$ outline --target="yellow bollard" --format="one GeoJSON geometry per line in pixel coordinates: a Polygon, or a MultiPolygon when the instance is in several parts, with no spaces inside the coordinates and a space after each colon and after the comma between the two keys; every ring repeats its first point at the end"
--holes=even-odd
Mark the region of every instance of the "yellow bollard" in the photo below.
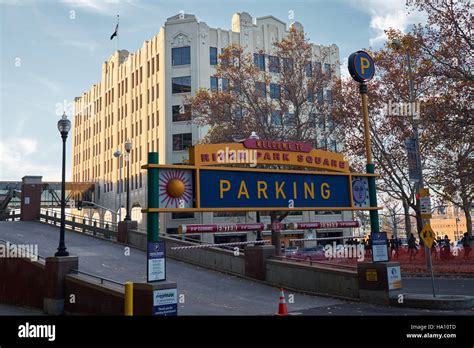
{"type": "Polygon", "coordinates": [[[133,316],[133,282],[127,282],[125,283],[124,304],[124,315],[127,316],[133,316]]]}

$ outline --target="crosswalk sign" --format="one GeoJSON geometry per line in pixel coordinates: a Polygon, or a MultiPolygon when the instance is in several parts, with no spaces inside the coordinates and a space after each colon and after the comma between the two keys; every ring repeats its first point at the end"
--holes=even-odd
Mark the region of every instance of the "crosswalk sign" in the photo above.
{"type": "Polygon", "coordinates": [[[435,236],[434,232],[431,227],[429,223],[426,223],[420,233],[420,237],[423,241],[426,246],[431,249],[435,236]]]}

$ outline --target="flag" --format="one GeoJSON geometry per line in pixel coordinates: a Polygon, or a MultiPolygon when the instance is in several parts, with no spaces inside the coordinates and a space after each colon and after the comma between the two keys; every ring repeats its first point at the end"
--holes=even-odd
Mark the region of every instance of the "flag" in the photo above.
{"type": "Polygon", "coordinates": [[[111,36],[110,39],[111,40],[116,36],[118,36],[118,26],[119,26],[117,22],[117,24],[114,32],[111,36]]]}
{"type": "Polygon", "coordinates": [[[119,19],[119,15],[117,15],[117,22],[115,30],[113,34],[111,35],[110,40],[111,40],[116,36],[118,36],[119,19]]]}

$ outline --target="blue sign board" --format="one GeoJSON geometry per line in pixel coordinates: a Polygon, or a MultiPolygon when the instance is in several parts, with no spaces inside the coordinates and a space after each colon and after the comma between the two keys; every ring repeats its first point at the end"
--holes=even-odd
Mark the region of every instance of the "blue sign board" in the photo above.
{"type": "Polygon", "coordinates": [[[201,208],[263,208],[267,207],[280,208],[351,208],[349,175],[339,175],[308,173],[263,172],[211,170],[200,169],[200,204],[201,208]]]}
{"type": "Polygon", "coordinates": [[[177,316],[177,288],[172,288],[170,289],[162,289],[153,291],[153,316],[177,316]]]}
{"type": "Polygon", "coordinates": [[[358,51],[353,53],[349,56],[348,63],[348,69],[353,79],[360,83],[366,82],[373,78],[375,71],[375,65],[373,60],[371,56],[367,52],[363,51],[358,51]]]}
{"type": "Polygon", "coordinates": [[[147,282],[161,281],[166,279],[165,248],[165,244],[164,240],[159,242],[148,242],[147,249],[147,282]]]}
{"type": "Polygon", "coordinates": [[[387,234],[384,232],[373,232],[375,233],[371,233],[372,245],[372,254],[373,262],[387,262],[389,259],[388,255],[387,234]]]}

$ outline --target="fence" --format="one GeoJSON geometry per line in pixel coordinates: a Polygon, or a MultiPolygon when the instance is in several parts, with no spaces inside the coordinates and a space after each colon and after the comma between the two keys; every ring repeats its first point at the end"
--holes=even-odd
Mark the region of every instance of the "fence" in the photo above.
{"type": "MultiPolygon", "coordinates": [[[[76,232],[78,232],[114,241],[117,240],[117,224],[109,222],[103,222],[99,220],[86,218],[70,214],[66,214],[65,225],[66,229],[76,232]]],[[[41,209],[40,214],[40,221],[59,227],[61,222],[61,214],[58,212],[45,209],[41,209]]]]}

